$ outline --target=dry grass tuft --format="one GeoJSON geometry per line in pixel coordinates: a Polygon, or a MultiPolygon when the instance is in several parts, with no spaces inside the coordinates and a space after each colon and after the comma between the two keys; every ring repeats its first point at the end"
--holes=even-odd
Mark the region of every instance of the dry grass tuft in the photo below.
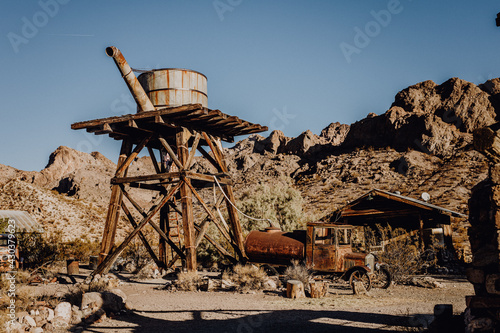
{"type": "Polygon", "coordinates": [[[305,265],[300,264],[297,260],[293,260],[295,261],[292,261],[292,266],[287,267],[287,268],[284,273],[284,279],[285,281],[292,280],[297,280],[302,282],[307,289],[307,287],[312,277],[312,275],[310,271],[305,267],[305,265]]]}
{"type": "Polygon", "coordinates": [[[225,272],[223,275],[223,279],[229,280],[235,283],[237,290],[242,291],[254,290],[258,290],[262,289],[267,276],[263,269],[252,265],[243,265],[239,264],[234,267],[232,274],[225,272]]]}
{"type": "Polygon", "coordinates": [[[180,272],[177,279],[176,283],[176,287],[181,290],[188,291],[196,291],[199,287],[201,283],[201,278],[198,274],[197,272],[180,272]]]}

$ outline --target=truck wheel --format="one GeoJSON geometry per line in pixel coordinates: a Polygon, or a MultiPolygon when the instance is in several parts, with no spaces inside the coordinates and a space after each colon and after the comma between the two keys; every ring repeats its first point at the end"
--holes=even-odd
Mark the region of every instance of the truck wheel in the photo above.
{"type": "Polygon", "coordinates": [[[279,274],[275,267],[268,265],[262,265],[261,267],[268,276],[275,276],[279,275],[279,274]]]}
{"type": "Polygon", "coordinates": [[[372,277],[372,283],[373,287],[378,288],[386,289],[391,285],[392,279],[390,272],[384,267],[381,267],[381,268],[375,271],[372,277]]]}
{"type": "Polygon", "coordinates": [[[354,290],[354,282],[358,281],[362,282],[362,283],[365,288],[368,292],[371,288],[371,281],[366,271],[359,269],[355,269],[351,274],[349,280],[350,285],[353,290],[354,290]]]}

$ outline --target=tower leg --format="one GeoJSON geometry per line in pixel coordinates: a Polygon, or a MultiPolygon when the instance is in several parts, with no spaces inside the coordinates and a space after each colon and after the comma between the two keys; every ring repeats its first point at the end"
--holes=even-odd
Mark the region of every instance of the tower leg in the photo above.
{"type": "MultiPolygon", "coordinates": [[[[99,263],[101,263],[109,253],[113,247],[120,213],[123,194],[122,193],[119,185],[113,185],[105,224],[101,246],[101,251],[99,257],[99,263]]],[[[129,140],[123,140],[117,166],[117,171],[116,176],[121,177],[126,174],[127,168],[120,171],[120,167],[131,153],[132,146],[129,140]]]]}
{"type": "MultiPolygon", "coordinates": [[[[181,180],[182,184],[180,188],[182,209],[182,215],[184,235],[184,244],[186,251],[186,267],[188,271],[193,272],[197,270],[194,221],[192,198],[192,193],[189,187],[190,179],[181,176],[181,180]]],[[[177,152],[180,163],[184,166],[189,158],[188,142],[190,135],[188,131],[184,129],[177,132],[176,136],[177,152]]]]}
{"type": "MultiPolygon", "coordinates": [[[[169,207],[170,206],[166,205],[160,210],[160,224],[159,226],[161,230],[165,233],[170,236],[169,227],[169,207]]],[[[165,240],[160,236],[159,239],[159,260],[165,264],[166,267],[168,263],[167,247],[167,244],[165,240]]]]}
{"type": "MultiPolygon", "coordinates": [[[[226,200],[226,203],[228,211],[229,219],[235,242],[239,250],[238,256],[240,261],[244,261],[246,258],[244,247],[244,240],[238,213],[231,203],[226,200]]],[[[223,187],[224,191],[231,202],[235,204],[235,199],[232,186],[228,185],[223,187]]]]}

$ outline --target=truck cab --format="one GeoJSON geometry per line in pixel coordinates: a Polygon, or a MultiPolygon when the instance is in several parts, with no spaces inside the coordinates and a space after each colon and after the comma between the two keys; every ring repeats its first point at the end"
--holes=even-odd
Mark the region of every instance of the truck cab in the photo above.
{"type": "Polygon", "coordinates": [[[373,254],[359,253],[352,252],[352,238],[353,226],[345,225],[328,224],[320,222],[311,222],[307,224],[306,251],[306,266],[312,270],[324,272],[338,273],[345,272],[354,267],[363,267],[369,274],[374,266],[374,258],[373,254]]]}

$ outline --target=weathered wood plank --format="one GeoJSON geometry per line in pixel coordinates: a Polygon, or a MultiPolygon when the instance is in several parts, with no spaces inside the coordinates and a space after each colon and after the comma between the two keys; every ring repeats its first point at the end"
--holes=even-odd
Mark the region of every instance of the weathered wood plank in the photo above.
{"type": "Polygon", "coordinates": [[[179,160],[177,156],[174,152],[170,145],[168,143],[163,137],[159,136],[158,138],[161,143],[166,150],[169,155],[174,163],[176,164],[179,169],[179,170],[183,170],[183,166],[181,162],[179,160]]]}
{"type": "MultiPolygon", "coordinates": [[[[184,244],[186,251],[186,267],[188,271],[193,272],[197,271],[197,263],[195,241],[194,221],[192,199],[192,193],[189,188],[190,180],[181,175],[181,181],[182,179],[180,190],[181,195],[182,213],[184,236],[184,244]]],[[[179,157],[180,171],[186,163],[189,156],[188,143],[191,134],[186,131],[183,128],[178,131],[176,138],[177,152],[179,157]]]]}
{"type": "Polygon", "coordinates": [[[182,106],[158,109],[154,111],[141,112],[139,113],[120,116],[116,116],[105,118],[97,119],[75,123],[71,125],[71,129],[81,129],[89,127],[96,126],[100,125],[104,123],[110,123],[128,122],[128,120],[132,120],[136,121],[142,119],[153,118],[157,115],[163,115],[172,114],[170,115],[185,113],[202,108],[201,104],[189,104],[182,106]]]}
{"type": "Polygon", "coordinates": [[[195,138],[193,142],[189,156],[184,167],[184,169],[188,170],[191,168],[191,164],[197,149],[201,136],[202,135],[198,132],[196,132],[195,138]]]}
{"type": "Polygon", "coordinates": [[[111,184],[130,183],[135,182],[139,182],[157,180],[163,180],[180,178],[181,173],[179,172],[170,172],[166,173],[163,173],[151,175],[136,176],[130,177],[116,177],[111,179],[111,184]]]}

